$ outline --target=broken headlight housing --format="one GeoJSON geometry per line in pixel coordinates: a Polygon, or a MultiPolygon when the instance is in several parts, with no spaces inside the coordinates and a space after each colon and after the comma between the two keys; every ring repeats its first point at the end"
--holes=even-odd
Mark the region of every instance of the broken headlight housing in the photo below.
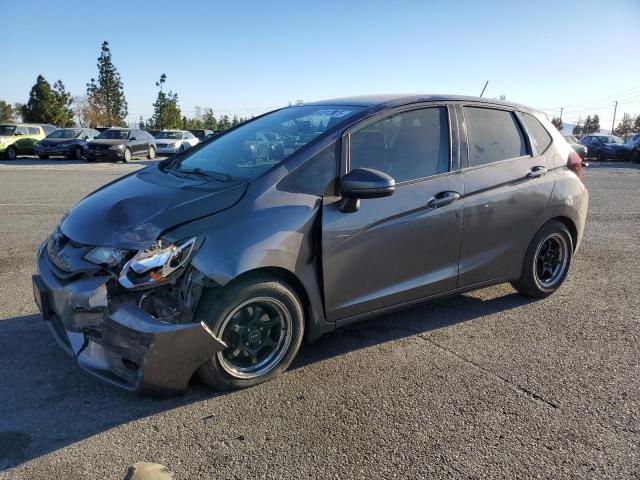
{"type": "Polygon", "coordinates": [[[113,268],[120,264],[125,258],[129,252],[128,250],[98,246],[89,251],[84,257],[84,259],[95,264],[113,268]]]}
{"type": "Polygon", "coordinates": [[[119,283],[126,288],[135,288],[161,284],[168,280],[173,273],[186,265],[190,258],[196,244],[196,237],[171,244],[163,240],[159,240],[154,246],[147,249],[138,251],[124,266],[119,277],[119,283]]]}

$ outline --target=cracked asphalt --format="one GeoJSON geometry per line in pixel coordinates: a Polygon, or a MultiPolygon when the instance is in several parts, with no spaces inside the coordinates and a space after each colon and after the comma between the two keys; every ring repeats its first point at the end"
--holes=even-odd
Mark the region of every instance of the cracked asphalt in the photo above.
{"type": "Polygon", "coordinates": [[[121,479],[136,461],[165,464],[175,479],[226,478],[612,478],[640,478],[640,167],[627,164],[593,165],[584,176],[590,192],[590,208],[584,240],[565,285],[549,299],[534,302],[520,296],[507,284],[423,305],[354,325],[304,347],[292,369],[275,381],[243,391],[218,395],[195,381],[185,396],[175,399],[140,398],[109,388],[83,373],[56,345],[33,304],[30,281],[36,249],[69,207],[90,191],[140,166],[19,159],[0,163],[0,478],[13,479],[121,479]]]}

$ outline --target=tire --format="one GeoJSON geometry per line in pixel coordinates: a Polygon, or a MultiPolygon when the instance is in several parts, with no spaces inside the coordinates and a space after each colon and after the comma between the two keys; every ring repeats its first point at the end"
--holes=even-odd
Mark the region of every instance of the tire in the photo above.
{"type": "Polygon", "coordinates": [[[631,162],[634,163],[640,163],[640,149],[636,149],[638,150],[633,151],[631,155],[631,162]]]}
{"type": "Polygon", "coordinates": [[[199,377],[206,385],[217,390],[227,390],[251,387],[267,381],[283,373],[291,363],[299,350],[304,332],[304,310],[301,302],[294,290],[277,277],[261,274],[237,282],[218,292],[210,291],[203,298],[198,309],[198,314],[216,336],[224,341],[229,347],[206,361],[198,370],[199,377]]]}
{"type": "Polygon", "coordinates": [[[520,278],[510,284],[519,292],[526,296],[536,298],[544,298],[552,294],[562,285],[569,271],[574,248],[571,234],[565,225],[560,221],[552,220],[544,225],[533,238],[526,252],[520,278]]]}
{"type": "Polygon", "coordinates": [[[83,150],[81,146],[76,146],[72,148],[72,149],[69,153],[68,158],[74,160],[82,160],[82,159],[84,155],[83,150]]]}
{"type": "Polygon", "coordinates": [[[49,155],[39,155],[37,156],[41,159],[48,159],[49,157],[49,155]]]}
{"type": "Polygon", "coordinates": [[[127,163],[131,160],[132,156],[131,151],[129,148],[125,148],[123,154],[123,163],[127,163]]]}
{"type": "Polygon", "coordinates": [[[5,153],[5,158],[8,160],[16,160],[17,158],[17,151],[15,147],[11,146],[10,146],[6,148],[5,153]]]}
{"type": "Polygon", "coordinates": [[[185,146],[183,145],[185,144],[181,145],[179,149],[179,153],[183,153],[185,150],[185,146]]]}
{"type": "Polygon", "coordinates": [[[156,152],[156,151],[155,147],[151,146],[150,146],[148,151],[147,158],[148,159],[150,160],[155,158],[156,152]]]}
{"type": "Polygon", "coordinates": [[[95,163],[96,162],[96,158],[92,157],[86,157],[86,161],[91,163],[95,163]]]}

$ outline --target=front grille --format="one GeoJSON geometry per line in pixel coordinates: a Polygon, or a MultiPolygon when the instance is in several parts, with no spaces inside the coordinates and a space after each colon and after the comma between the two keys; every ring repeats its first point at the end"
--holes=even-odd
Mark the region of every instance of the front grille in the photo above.
{"type": "Polygon", "coordinates": [[[98,144],[94,145],[90,145],[92,146],[88,147],[92,150],[108,150],[110,147],[110,145],[103,145],[98,144]]]}

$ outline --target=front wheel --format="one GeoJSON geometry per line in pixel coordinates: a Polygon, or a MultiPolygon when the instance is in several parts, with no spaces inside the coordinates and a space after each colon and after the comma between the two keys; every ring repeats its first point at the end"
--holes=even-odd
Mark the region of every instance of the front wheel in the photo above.
{"type": "Polygon", "coordinates": [[[555,292],[562,284],[567,276],[572,258],[573,248],[573,243],[571,235],[566,226],[561,222],[553,220],[544,225],[536,234],[532,240],[525,255],[521,276],[518,280],[512,282],[512,286],[523,295],[536,298],[544,298],[555,292]]]}
{"type": "Polygon", "coordinates": [[[205,384],[215,389],[224,390],[250,387],[267,381],[284,372],[294,359],[300,347],[304,331],[304,316],[302,303],[293,289],[278,278],[266,275],[261,275],[249,279],[241,280],[236,284],[225,287],[222,293],[210,292],[204,297],[198,309],[198,313],[218,339],[222,340],[228,348],[218,353],[201,366],[198,372],[201,379],[205,384]]]}
{"type": "Polygon", "coordinates": [[[640,149],[636,150],[631,154],[631,162],[636,163],[640,163],[640,149]]]}
{"type": "Polygon", "coordinates": [[[156,152],[155,148],[156,147],[150,146],[147,155],[147,159],[151,159],[150,160],[155,158],[156,152]]]}
{"type": "Polygon", "coordinates": [[[75,160],[82,160],[84,153],[83,155],[83,150],[81,146],[76,146],[70,151],[69,156],[69,158],[75,160]]]}
{"type": "Polygon", "coordinates": [[[131,161],[132,156],[131,151],[129,148],[125,148],[124,152],[123,153],[123,162],[126,163],[130,161],[131,161]]]}

